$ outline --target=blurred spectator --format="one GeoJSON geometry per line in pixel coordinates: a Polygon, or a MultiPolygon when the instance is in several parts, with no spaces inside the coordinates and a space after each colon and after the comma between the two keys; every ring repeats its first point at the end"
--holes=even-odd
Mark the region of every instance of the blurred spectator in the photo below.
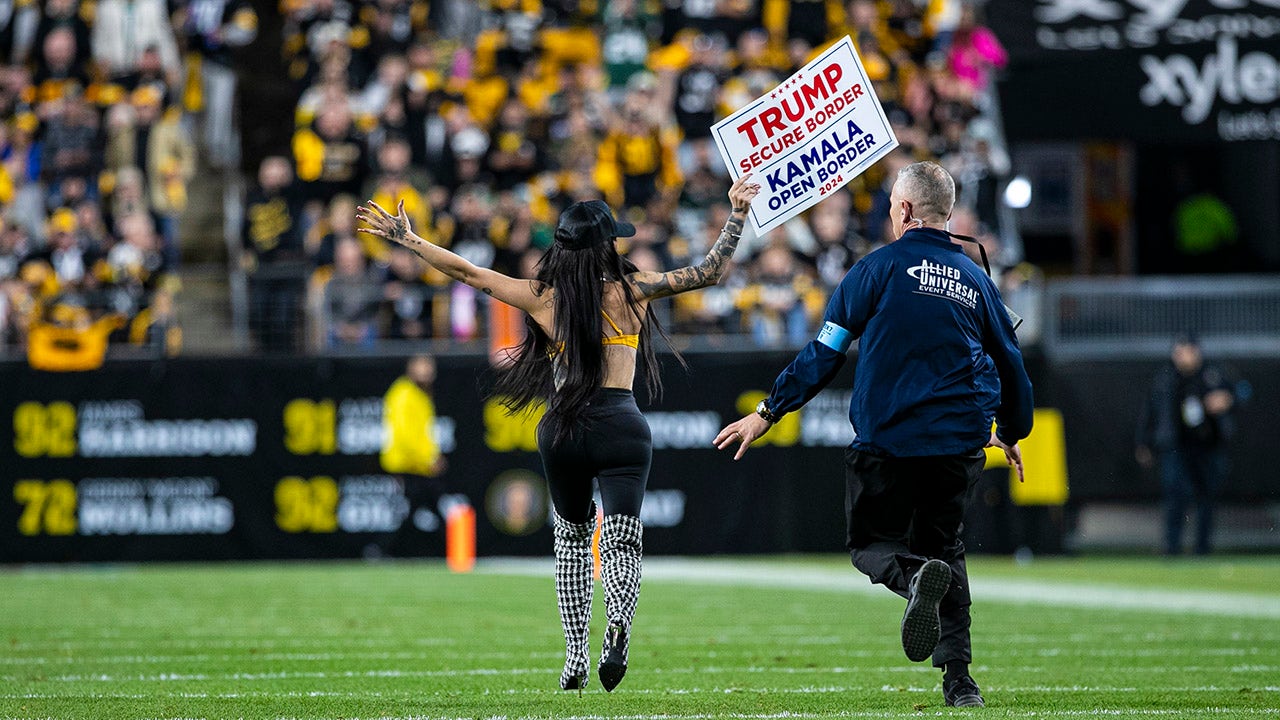
{"type": "Polygon", "coordinates": [[[1221,368],[1205,363],[1198,339],[1188,334],[1175,339],[1170,357],[1171,362],[1157,374],[1142,410],[1138,429],[1136,458],[1141,465],[1150,468],[1158,462],[1163,496],[1165,520],[1164,552],[1168,555],[1181,555],[1186,511],[1193,497],[1197,508],[1197,524],[1194,549],[1197,554],[1207,554],[1212,550],[1213,516],[1216,497],[1228,473],[1227,450],[1235,429],[1233,410],[1236,401],[1233,384],[1221,368]]]}
{"type": "Polygon", "coordinates": [[[112,107],[108,114],[106,162],[108,169],[118,170],[127,167],[139,168],[143,172],[148,188],[149,207],[159,220],[167,264],[175,269],[179,261],[178,238],[178,219],[187,204],[187,184],[196,171],[195,148],[186,135],[176,112],[163,113],[160,93],[153,87],[144,85],[131,93],[132,105],[121,104],[112,107]]]}
{"type": "Polygon", "coordinates": [[[95,285],[94,268],[101,258],[101,249],[86,247],[79,242],[76,234],[77,224],[74,212],[61,207],[50,216],[47,229],[48,244],[46,248],[29,255],[28,262],[43,265],[52,273],[53,290],[80,290],[95,285]]]}
{"type": "Polygon", "coordinates": [[[401,54],[383,56],[378,64],[376,75],[364,88],[359,97],[358,104],[360,111],[370,116],[381,116],[388,105],[394,99],[399,101],[408,77],[409,67],[407,59],[401,54]]]}
{"type": "Polygon", "coordinates": [[[815,248],[810,257],[818,281],[825,292],[830,292],[837,286],[854,264],[870,251],[870,244],[856,232],[850,213],[851,196],[847,193],[836,193],[808,213],[806,228],[815,242],[815,248]]]}
{"type": "Polygon", "coordinates": [[[98,0],[96,7],[92,35],[93,57],[111,79],[121,78],[138,71],[143,53],[151,47],[157,50],[171,85],[178,86],[181,75],[181,64],[172,26],[169,19],[166,4],[163,0],[98,0]]]}
{"type": "Polygon", "coordinates": [[[185,106],[190,113],[203,112],[203,140],[211,165],[217,168],[232,168],[238,164],[240,156],[239,133],[234,121],[236,74],[231,65],[236,50],[251,43],[257,35],[258,18],[249,0],[186,0],[185,5],[177,14],[177,21],[186,42],[188,67],[185,106]]]}
{"type": "Polygon", "coordinates": [[[183,334],[177,322],[172,292],[160,291],[153,296],[150,306],[138,313],[129,326],[129,342],[133,345],[146,348],[156,355],[170,357],[178,355],[181,351],[183,334]]]}
{"type": "Polygon", "coordinates": [[[383,399],[384,440],[380,455],[381,470],[395,476],[399,482],[407,504],[406,516],[399,528],[380,537],[375,544],[365,549],[366,555],[387,556],[406,552],[401,545],[414,529],[438,528],[442,524],[436,512],[444,513],[438,506],[447,487],[438,477],[448,467],[437,437],[436,414],[432,388],[436,375],[436,361],[431,355],[417,355],[409,359],[404,374],[391,384],[383,399]]]}
{"type": "Polygon", "coordinates": [[[83,67],[92,58],[91,45],[91,28],[89,20],[93,19],[96,8],[92,2],[83,2],[79,0],[47,0],[35,32],[35,47],[42,47],[46,38],[54,31],[61,28],[70,29],[74,37],[76,52],[75,63],[77,67],[83,67]]]}
{"type": "MultiPolygon", "coordinates": [[[[400,245],[391,249],[389,262],[383,281],[384,313],[387,319],[386,337],[393,339],[424,339],[435,335],[435,321],[439,288],[426,282],[426,266],[420,258],[400,245]]],[[[445,305],[441,297],[440,304],[445,305]]]]}
{"type": "Polygon", "coordinates": [[[317,114],[313,129],[303,128],[296,133],[293,140],[293,148],[297,179],[302,183],[303,196],[307,200],[326,200],[339,193],[356,194],[361,191],[366,171],[365,146],[354,126],[351,112],[345,107],[332,105],[322,108],[317,114]]]}
{"type": "MultiPolygon", "coordinates": [[[[595,180],[612,205],[627,208],[644,208],[654,201],[663,202],[675,201],[682,178],[675,154],[675,138],[671,131],[663,128],[649,118],[639,106],[628,109],[619,125],[606,136],[599,149],[595,180]]],[[[645,101],[635,100],[637,105],[645,101]]]]}
{"type": "Polygon", "coordinates": [[[489,268],[493,267],[497,249],[494,238],[498,229],[494,224],[493,201],[490,191],[482,185],[470,185],[456,192],[452,210],[453,231],[450,240],[450,245],[454,251],[480,267],[489,268]]]}
{"type": "Polygon", "coordinates": [[[109,283],[105,290],[106,298],[103,304],[116,314],[126,318],[133,317],[149,304],[154,291],[158,289],[163,275],[170,270],[166,265],[154,224],[150,216],[140,211],[122,216],[118,220],[120,239],[107,252],[103,276],[109,283]]]}
{"type": "Polygon", "coordinates": [[[312,228],[304,242],[311,265],[320,270],[331,270],[334,263],[335,250],[338,243],[348,239],[357,241],[361,246],[366,258],[385,264],[388,255],[388,244],[377,238],[372,238],[366,234],[357,233],[357,226],[354,214],[357,203],[354,197],[349,195],[339,195],[330,202],[325,217],[312,228]]]}
{"type": "Polygon", "coordinates": [[[24,228],[20,225],[11,222],[4,224],[0,231],[0,282],[8,281],[18,277],[19,271],[31,251],[31,241],[24,228]]]}
{"type": "Polygon", "coordinates": [[[5,3],[7,10],[0,18],[0,63],[21,63],[27,61],[41,20],[41,9],[38,2],[31,0],[11,0],[5,3]]]}
{"type": "Polygon", "coordinates": [[[833,33],[829,31],[829,0],[793,0],[789,3],[786,28],[786,36],[789,40],[802,42],[810,48],[822,45],[833,33]]]}
{"type": "Polygon", "coordinates": [[[43,143],[37,139],[40,122],[33,112],[24,112],[10,119],[4,128],[7,133],[7,141],[0,145],[0,159],[3,163],[5,177],[11,188],[7,203],[7,214],[12,221],[20,223],[26,227],[35,229],[34,237],[38,240],[44,239],[43,227],[46,214],[45,194],[42,182],[43,143]]]}
{"type": "Polygon", "coordinates": [[[721,45],[723,41],[717,41],[710,36],[702,35],[693,40],[691,61],[678,75],[675,82],[674,110],[677,124],[686,139],[693,140],[710,137],[712,127],[716,122],[721,89],[729,74],[726,62],[725,50],[721,45]]]}
{"type": "Polygon", "coordinates": [[[302,263],[303,251],[299,228],[300,207],[289,162],[284,157],[274,156],[263,160],[259,168],[257,182],[247,194],[242,239],[242,266],[249,275],[250,303],[249,321],[250,329],[262,350],[269,352],[288,352],[294,349],[293,337],[300,297],[303,291],[306,271],[302,263]]]}
{"type": "Polygon", "coordinates": [[[119,219],[131,215],[149,213],[149,208],[144,176],[142,170],[136,167],[128,166],[117,171],[114,177],[109,206],[110,219],[109,223],[117,233],[120,232],[119,219]]]}
{"type": "Polygon", "coordinates": [[[43,178],[48,189],[48,204],[53,207],[71,202],[74,198],[64,197],[68,189],[63,183],[68,180],[79,181],[87,186],[91,183],[96,186],[97,175],[102,163],[102,153],[98,143],[99,122],[96,111],[79,96],[69,96],[54,104],[49,111],[49,118],[43,141],[41,165],[43,178]]]}
{"type": "Polygon", "coordinates": [[[112,240],[101,210],[99,203],[92,200],[84,200],[75,207],[75,212],[78,228],[78,233],[82,243],[87,247],[94,247],[101,248],[109,246],[112,240]]]}
{"type": "Polygon", "coordinates": [[[429,22],[430,8],[427,3],[404,0],[379,0],[367,4],[360,10],[360,23],[369,29],[370,38],[367,52],[376,57],[385,57],[391,54],[403,54],[417,37],[429,31],[433,27],[429,22]]]}
{"type": "MultiPolygon", "coordinates": [[[[405,210],[415,228],[422,228],[428,233],[422,237],[431,238],[431,209],[427,201],[411,181],[411,150],[407,141],[400,137],[392,137],[387,140],[377,153],[378,174],[371,190],[364,195],[390,212],[395,212],[400,202],[404,202],[405,210]]],[[[382,258],[386,256],[386,248],[380,245],[376,250],[366,253],[373,257],[382,258]]],[[[376,237],[369,242],[376,242],[376,237]]]]}
{"type": "Polygon", "coordinates": [[[490,147],[486,163],[488,172],[492,176],[495,189],[499,191],[510,190],[529,181],[541,169],[543,162],[542,153],[531,135],[527,110],[519,100],[511,99],[504,104],[492,134],[493,142],[490,147]]]}
{"type": "Polygon", "coordinates": [[[71,94],[80,94],[90,86],[88,69],[78,53],[76,32],[70,27],[53,27],[40,44],[41,53],[32,82],[35,102],[41,103],[64,98],[71,94]]]}
{"type": "Polygon", "coordinates": [[[368,265],[359,243],[352,239],[342,239],[335,247],[335,252],[333,273],[325,288],[325,306],[331,325],[328,338],[328,346],[371,346],[377,335],[375,322],[382,294],[378,279],[368,265]]]}
{"type": "Polygon", "coordinates": [[[959,23],[954,31],[947,57],[949,67],[954,76],[974,92],[987,89],[991,71],[1006,66],[1009,57],[1002,45],[991,30],[977,23],[975,8],[970,4],[964,4],[959,23]]]}
{"type": "Polygon", "coordinates": [[[767,347],[783,345],[801,345],[811,337],[810,325],[825,303],[825,297],[801,267],[791,250],[784,246],[774,245],[767,248],[760,254],[751,282],[740,294],[739,303],[757,345],[767,347]]]}
{"type": "Polygon", "coordinates": [[[641,0],[613,0],[606,5],[603,15],[602,54],[610,89],[624,87],[633,76],[645,70],[651,42],[659,29],[658,19],[649,5],[641,0]]]}
{"type": "Polygon", "coordinates": [[[135,71],[115,78],[115,86],[109,85],[103,88],[100,99],[114,97],[113,92],[117,86],[121,92],[134,92],[141,89],[148,88],[154,92],[163,106],[167,107],[176,104],[179,98],[174,96],[173,86],[164,66],[158,48],[150,47],[143,51],[135,71]]]}
{"type": "Polygon", "coordinates": [[[467,124],[453,134],[449,144],[450,154],[442,173],[442,180],[449,190],[455,192],[462,186],[473,184],[491,185],[490,179],[484,172],[483,159],[490,145],[488,134],[476,126],[467,124]]]}

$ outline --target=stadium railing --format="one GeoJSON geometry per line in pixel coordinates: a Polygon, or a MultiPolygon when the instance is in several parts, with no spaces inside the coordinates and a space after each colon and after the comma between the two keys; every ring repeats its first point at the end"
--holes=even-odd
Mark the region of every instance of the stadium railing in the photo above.
{"type": "Polygon", "coordinates": [[[1205,276],[1094,278],[1057,279],[1047,284],[1044,309],[1043,349],[1050,361],[1152,359],[1166,357],[1175,336],[1189,331],[1198,335],[1207,353],[1214,355],[1251,358],[1280,357],[1280,276],[1205,276]]]}

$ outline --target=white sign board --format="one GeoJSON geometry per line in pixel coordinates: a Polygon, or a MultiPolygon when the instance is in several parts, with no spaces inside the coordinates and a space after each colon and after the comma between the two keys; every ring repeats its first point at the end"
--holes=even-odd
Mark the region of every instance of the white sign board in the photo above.
{"type": "Polygon", "coordinates": [[[849,182],[899,145],[850,38],[846,36],[768,93],[716,124],[712,129],[718,149],[734,179],[750,171],[762,190],[752,203],[749,218],[757,233],[764,233],[809,208],[849,182]]]}

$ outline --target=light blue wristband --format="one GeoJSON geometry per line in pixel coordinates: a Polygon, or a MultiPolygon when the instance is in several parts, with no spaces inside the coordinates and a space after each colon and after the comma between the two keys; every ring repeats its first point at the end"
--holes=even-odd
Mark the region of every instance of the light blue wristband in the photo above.
{"type": "Polygon", "coordinates": [[[853,339],[852,333],[842,327],[830,322],[825,322],[818,334],[816,339],[820,343],[842,354],[847,353],[852,343],[853,339]]]}

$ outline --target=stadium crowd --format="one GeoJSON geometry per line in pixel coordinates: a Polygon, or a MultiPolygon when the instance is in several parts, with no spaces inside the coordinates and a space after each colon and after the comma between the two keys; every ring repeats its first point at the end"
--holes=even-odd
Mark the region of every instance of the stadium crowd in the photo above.
{"type": "MultiPolygon", "coordinates": [[[[729,177],[709,136],[714,122],[787,77],[832,40],[851,35],[901,142],[900,148],[833,197],[764,237],[745,237],[732,273],[721,285],[661,308],[674,332],[695,335],[750,334],[758,346],[796,344],[811,335],[829,292],[853,263],[886,240],[888,188],[898,168],[916,159],[939,158],[961,183],[955,230],[984,237],[995,265],[1000,266],[996,189],[1007,168],[993,124],[982,117],[990,74],[1005,62],[1002,47],[963,0],[480,0],[313,0],[282,0],[283,36],[260,39],[283,48],[281,66],[239,71],[287,76],[297,95],[290,153],[258,159],[246,198],[241,265],[250,280],[250,326],[260,350],[367,346],[381,339],[478,338],[491,320],[487,299],[425,267],[415,256],[357,232],[353,209],[365,197],[391,208],[403,200],[417,231],[483,265],[528,276],[550,240],[560,208],[578,199],[601,196],[639,227],[621,247],[641,269],[667,269],[701,256],[723,223],[729,177]]],[[[246,0],[14,0],[0,33],[0,344],[26,348],[33,326],[99,327],[101,335],[171,353],[181,344],[174,317],[181,223],[195,169],[239,166],[239,128],[258,121],[250,111],[234,119],[237,53],[257,36],[258,18],[246,0]]]]}
{"type": "Polygon", "coordinates": [[[5,2],[0,21],[0,227],[0,348],[27,348],[35,365],[49,342],[104,347],[109,338],[173,355],[180,347],[181,335],[174,318],[174,295],[178,289],[180,219],[188,203],[188,186],[197,166],[197,147],[192,138],[198,126],[209,165],[227,167],[237,164],[231,106],[235,85],[226,85],[235,51],[255,38],[258,18],[247,2],[220,0],[49,0],[5,2]]]}
{"type": "Polygon", "coordinates": [[[733,273],[718,287],[674,301],[666,321],[679,334],[748,333],[762,346],[804,342],[813,330],[830,290],[857,259],[887,240],[888,189],[898,168],[916,159],[939,158],[963,183],[956,230],[984,235],[997,262],[995,187],[1007,163],[995,150],[993,124],[979,120],[991,71],[1004,63],[1003,48],[961,0],[703,0],[699,2],[519,0],[445,2],[323,0],[285,3],[284,69],[298,90],[291,157],[265,157],[248,197],[244,243],[253,299],[252,326],[262,348],[287,351],[300,341],[297,318],[305,307],[311,347],[362,346],[384,339],[475,338],[485,332],[488,300],[426,268],[414,255],[358,233],[350,210],[367,197],[390,209],[402,201],[418,232],[482,265],[528,277],[551,239],[560,208],[579,199],[603,197],[639,228],[621,247],[641,269],[668,269],[701,256],[723,223],[729,177],[709,136],[713,123],[784,79],[832,40],[852,35],[902,147],[839,194],[763,238],[746,237],[733,273]]]}

